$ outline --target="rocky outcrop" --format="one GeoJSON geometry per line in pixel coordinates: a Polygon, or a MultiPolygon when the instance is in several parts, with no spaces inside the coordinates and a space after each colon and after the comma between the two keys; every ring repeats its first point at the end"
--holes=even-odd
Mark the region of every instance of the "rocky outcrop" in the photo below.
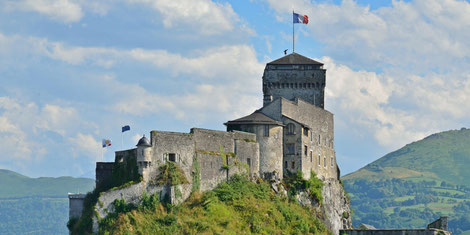
{"type": "Polygon", "coordinates": [[[340,229],[348,229],[352,228],[352,224],[350,206],[350,202],[342,185],[340,181],[336,179],[327,179],[323,181],[324,185],[322,190],[323,202],[323,212],[326,218],[325,218],[324,222],[333,234],[338,235],[340,229]]]}

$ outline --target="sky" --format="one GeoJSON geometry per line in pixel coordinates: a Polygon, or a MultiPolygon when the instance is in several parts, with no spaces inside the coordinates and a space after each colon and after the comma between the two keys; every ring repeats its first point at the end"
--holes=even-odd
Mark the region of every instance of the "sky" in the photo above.
{"type": "Polygon", "coordinates": [[[285,49],[292,53],[292,10],[310,18],[307,25],[295,24],[296,52],[322,62],[327,70],[325,108],[334,113],[336,158],[343,175],[354,171],[392,151],[437,132],[470,126],[470,5],[468,1],[444,0],[379,1],[371,0],[328,0],[324,1],[292,0],[239,0],[233,1],[203,0],[4,0],[0,2],[0,168],[12,170],[31,177],[68,175],[94,178],[95,161],[114,161],[114,151],[133,148],[141,136],[153,130],[188,132],[192,127],[225,130],[223,123],[249,114],[262,106],[261,80],[265,64],[282,56],[285,49]],[[113,145],[104,149],[100,146],[103,138],[112,139],[113,145]],[[120,128],[130,124],[131,130],[122,134],[120,128]]]}

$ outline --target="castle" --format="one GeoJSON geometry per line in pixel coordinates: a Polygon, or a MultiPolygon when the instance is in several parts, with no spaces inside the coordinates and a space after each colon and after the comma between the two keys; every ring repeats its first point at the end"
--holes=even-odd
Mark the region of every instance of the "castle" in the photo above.
{"type": "MultiPolygon", "coordinates": [[[[138,173],[142,179],[138,184],[103,192],[96,207],[95,230],[98,218],[104,218],[108,211],[112,211],[112,202],[116,199],[124,198],[127,202],[138,201],[143,192],[158,193],[160,198],[168,197],[172,203],[179,203],[185,200],[194,189],[205,191],[212,189],[235,174],[246,174],[253,178],[260,178],[273,182],[279,182],[285,175],[300,171],[307,180],[313,171],[325,184],[323,191],[325,213],[328,219],[325,223],[335,234],[341,229],[350,227],[349,202],[339,182],[340,171],[336,162],[334,146],[334,125],[333,114],[324,109],[324,97],[326,81],[326,71],[321,63],[296,53],[291,53],[266,65],[262,78],[263,94],[263,107],[244,117],[226,122],[227,131],[220,131],[194,128],[188,133],[181,133],[161,131],[150,131],[150,139],[144,136],[138,142],[135,148],[116,152],[115,162],[97,162],[96,171],[96,181],[97,187],[109,181],[112,175],[120,166],[137,165],[138,173]],[[176,164],[183,173],[188,182],[178,185],[156,185],[151,183],[159,173],[159,167],[168,162],[176,164]]],[[[79,216],[80,204],[79,197],[70,197],[70,215],[79,216]]]]}

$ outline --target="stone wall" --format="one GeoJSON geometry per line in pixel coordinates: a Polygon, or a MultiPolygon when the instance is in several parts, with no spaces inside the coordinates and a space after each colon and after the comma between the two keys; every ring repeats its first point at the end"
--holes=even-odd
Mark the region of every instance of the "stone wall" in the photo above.
{"type": "Polygon", "coordinates": [[[293,172],[297,170],[301,170],[305,178],[308,179],[312,170],[322,179],[333,178],[338,178],[338,171],[334,148],[334,127],[333,114],[325,110],[300,99],[293,101],[288,100],[284,98],[279,98],[262,108],[260,111],[267,116],[283,123],[284,125],[283,144],[283,160],[284,172],[288,171],[293,172]],[[295,126],[295,134],[289,134],[287,125],[291,123],[295,126]],[[288,148],[289,144],[294,144],[295,151],[291,154],[288,148]],[[307,154],[305,154],[305,145],[307,148],[307,154]],[[304,132],[305,128],[307,132],[305,136],[304,132]],[[320,161],[317,157],[320,156],[320,161]]]}
{"type": "Polygon", "coordinates": [[[114,162],[96,162],[95,178],[96,188],[98,188],[105,185],[111,180],[112,176],[112,172],[114,164],[114,162]]]}
{"type": "Polygon", "coordinates": [[[235,141],[235,153],[237,157],[236,159],[232,158],[229,158],[230,165],[235,166],[230,169],[229,176],[236,174],[242,174],[246,173],[247,168],[249,176],[254,177],[259,177],[260,167],[260,163],[259,159],[260,153],[260,149],[258,143],[240,139],[235,141]],[[238,166],[237,164],[235,161],[238,161],[238,166]]]}
{"type": "Polygon", "coordinates": [[[195,151],[195,143],[192,134],[186,133],[169,132],[161,131],[151,131],[152,158],[152,167],[149,168],[149,177],[152,178],[159,174],[158,169],[160,165],[165,163],[170,160],[170,156],[174,156],[175,159],[173,159],[184,172],[186,179],[191,182],[191,175],[193,159],[195,151]]]}
{"type": "Polygon", "coordinates": [[[311,103],[319,107],[324,107],[324,98],[325,78],[326,70],[322,69],[321,67],[309,65],[267,65],[263,75],[263,93],[266,95],[271,95],[273,100],[282,97],[293,101],[296,98],[300,98],[311,103]],[[290,66],[289,71],[287,68],[279,69],[280,66],[290,66]],[[293,66],[298,66],[295,68],[291,67],[293,66]]]}
{"type": "Polygon", "coordinates": [[[83,209],[83,205],[86,194],[82,194],[78,193],[79,194],[68,194],[69,202],[69,219],[74,218],[78,218],[81,216],[83,209]]]}
{"type": "Polygon", "coordinates": [[[258,171],[259,167],[259,148],[257,143],[251,141],[256,141],[256,135],[249,133],[235,131],[231,132],[209,130],[194,128],[190,130],[194,137],[197,158],[200,169],[200,190],[205,191],[213,189],[220,183],[229,179],[234,174],[241,174],[246,173],[247,168],[244,167],[249,159],[253,167],[252,172],[258,171]]]}

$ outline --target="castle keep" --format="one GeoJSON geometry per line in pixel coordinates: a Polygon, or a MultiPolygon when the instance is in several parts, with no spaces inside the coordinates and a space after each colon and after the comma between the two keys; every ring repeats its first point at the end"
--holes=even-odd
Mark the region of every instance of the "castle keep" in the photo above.
{"type": "Polygon", "coordinates": [[[340,173],[336,161],[334,146],[334,127],[333,114],[324,109],[324,91],[326,83],[326,71],[321,63],[296,53],[292,53],[267,64],[262,78],[263,92],[263,107],[244,117],[226,122],[227,131],[221,131],[192,128],[189,133],[180,133],[161,131],[150,131],[150,138],[142,137],[135,148],[116,152],[115,163],[97,163],[96,172],[96,181],[97,187],[110,181],[114,172],[122,166],[137,165],[138,172],[125,171],[126,174],[135,174],[142,178],[141,182],[122,188],[110,190],[102,193],[96,206],[95,229],[97,220],[105,217],[108,211],[112,211],[112,201],[123,198],[128,202],[138,201],[143,192],[158,193],[161,198],[168,197],[172,203],[179,203],[185,200],[193,190],[207,191],[212,189],[235,174],[246,174],[254,179],[258,177],[271,182],[279,182],[284,176],[301,171],[307,180],[313,171],[325,184],[323,190],[327,219],[326,224],[335,234],[342,228],[348,228],[350,223],[349,212],[349,203],[339,182],[340,173]],[[164,185],[152,184],[160,172],[160,166],[172,161],[182,172],[187,182],[179,185],[164,185]]]}

